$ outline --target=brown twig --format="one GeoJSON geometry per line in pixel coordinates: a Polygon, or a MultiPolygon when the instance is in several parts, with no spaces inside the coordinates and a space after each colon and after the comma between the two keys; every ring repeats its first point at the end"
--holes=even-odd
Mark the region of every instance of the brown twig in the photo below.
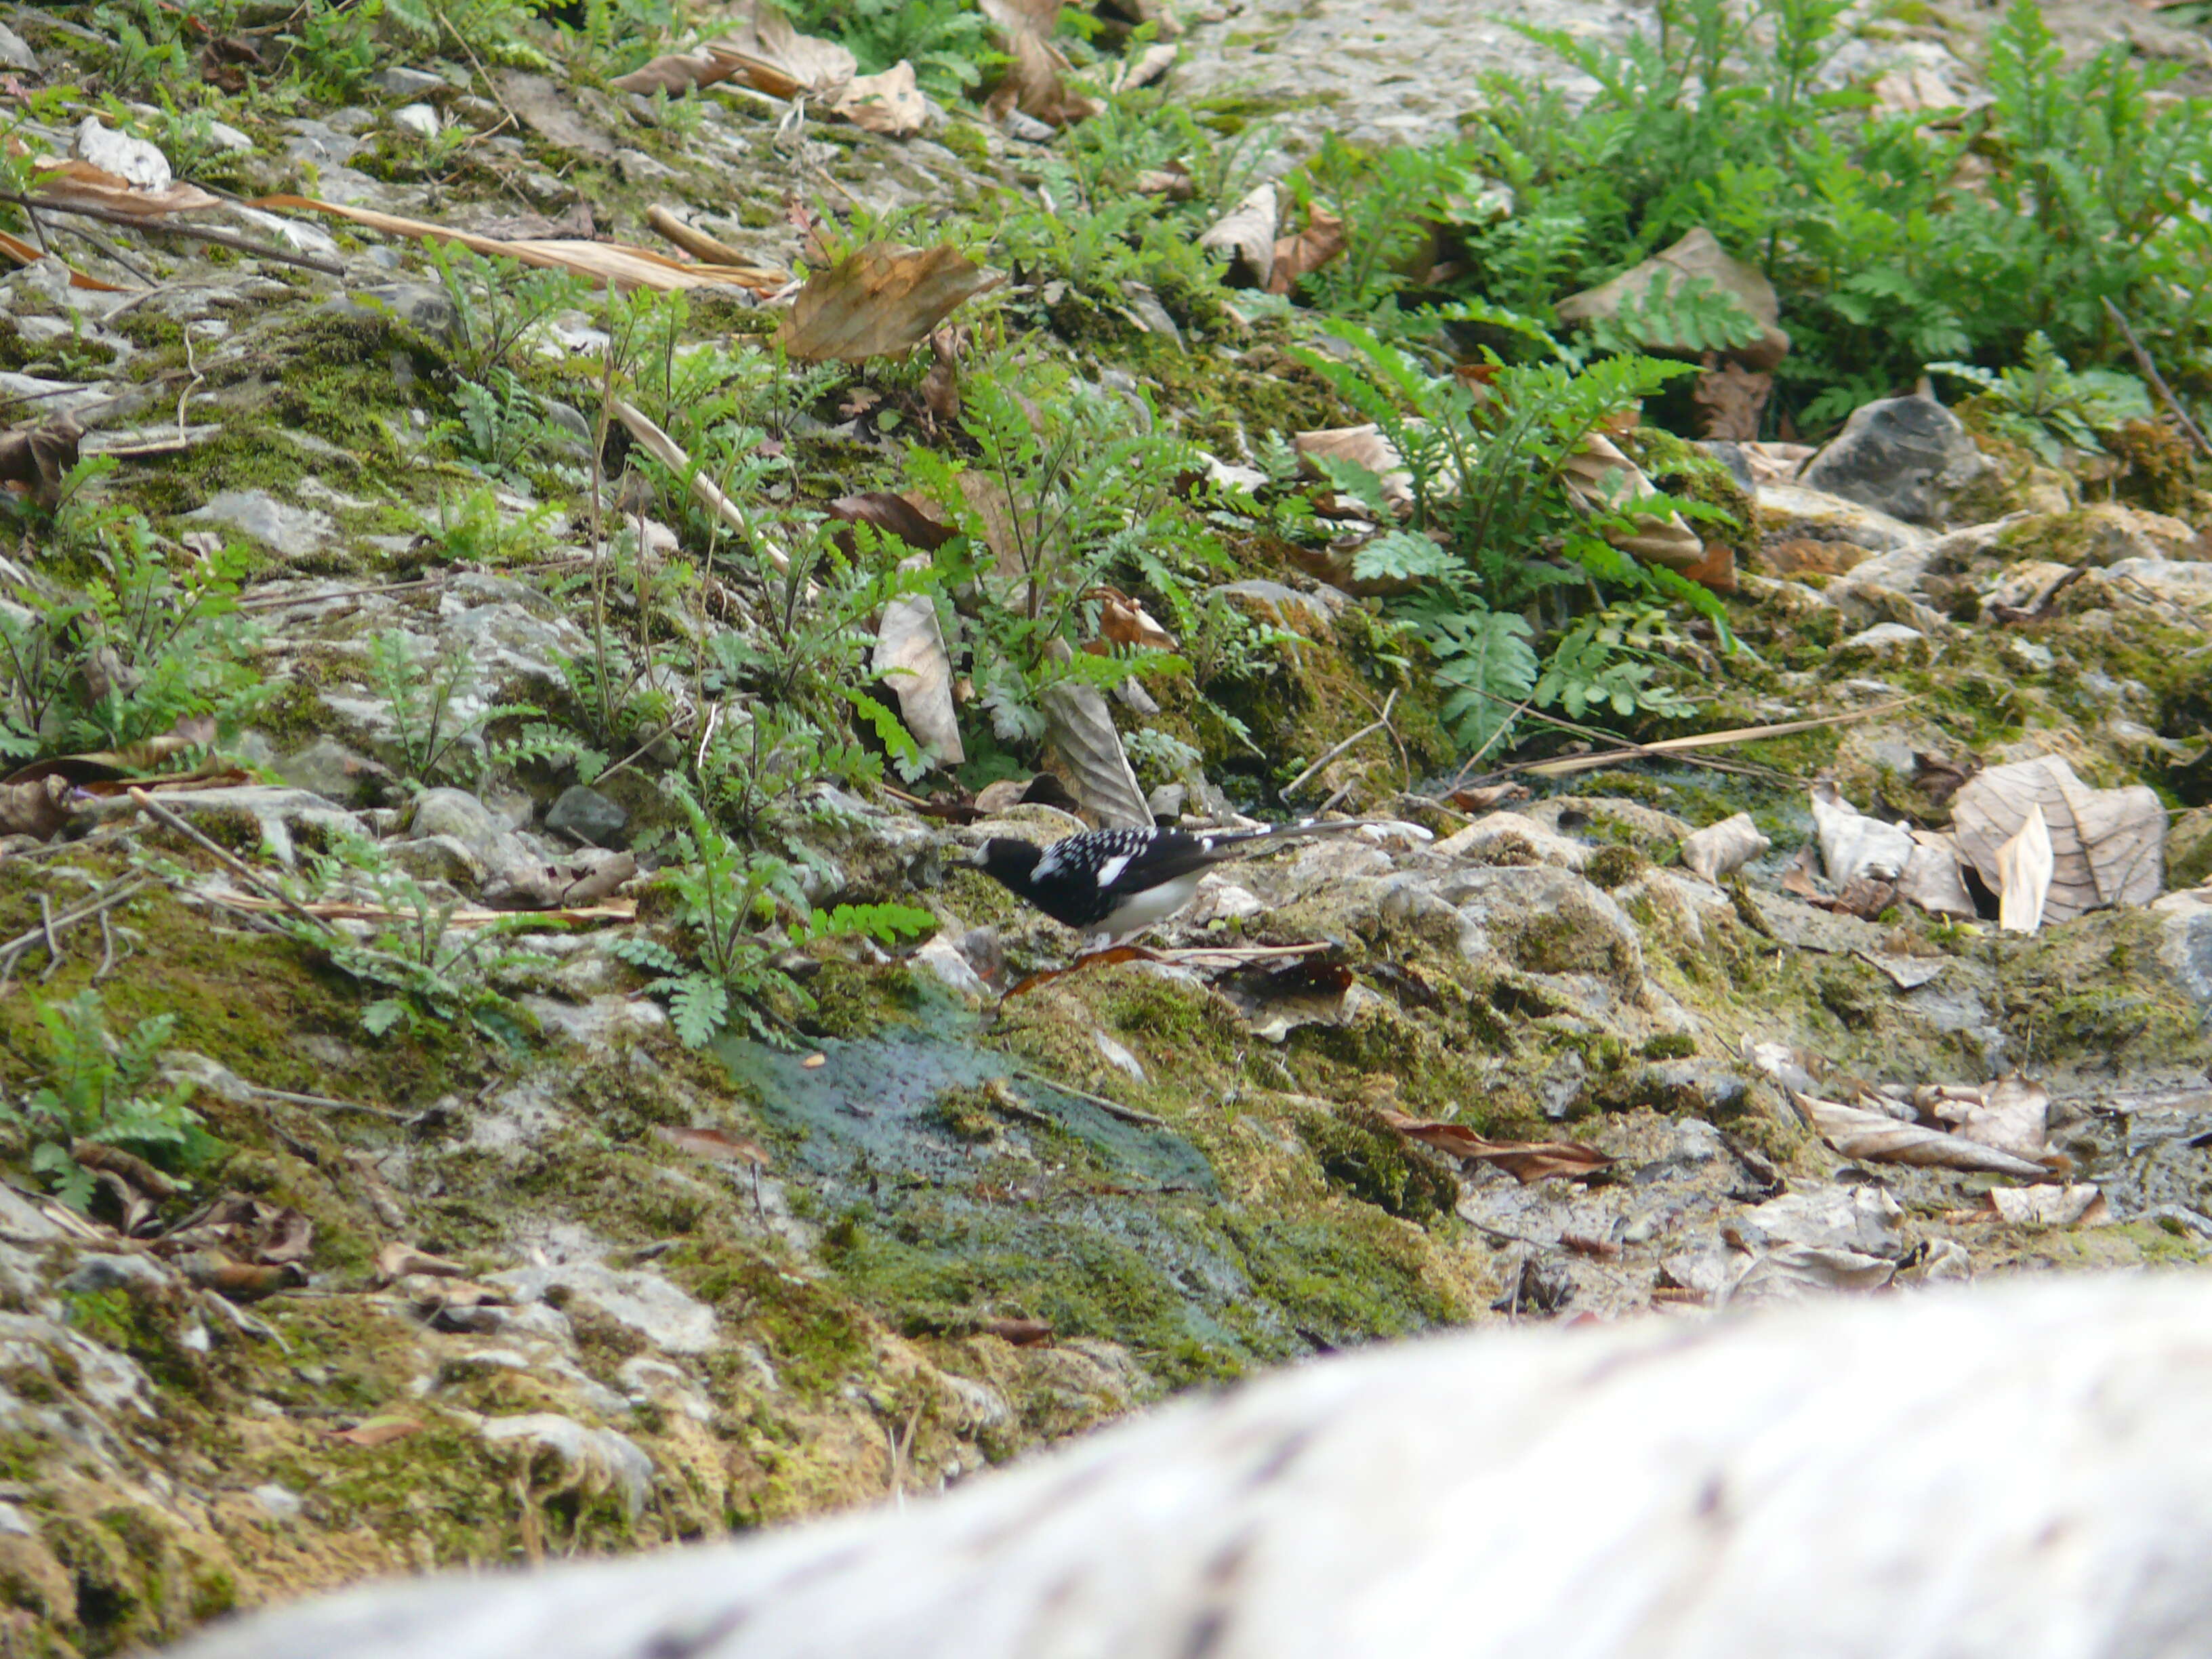
{"type": "Polygon", "coordinates": [[[21,207],[83,217],[126,228],[170,234],[230,248],[263,258],[340,277],[345,274],[342,264],[294,252],[230,232],[175,223],[167,220],[131,216],[88,205],[64,204],[12,193],[0,192],[0,200],[21,207]]]}
{"type": "Polygon", "coordinates": [[[4,991],[13,973],[15,962],[24,951],[35,945],[46,945],[53,961],[59,933],[94,915],[105,918],[105,913],[143,890],[149,884],[145,877],[132,877],[76,908],[55,914],[43,903],[40,925],[0,945],[0,991],[4,991]]]}
{"type": "Polygon", "coordinates": [[[1287,799],[1330,763],[1365,738],[1377,732],[1388,730],[1391,713],[1399,692],[1395,687],[1387,696],[1381,716],[1331,748],[1282,788],[1279,793],[1287,799]]]}
{"type": "Polygon", "coordinates": [[[2108,295],[2101,301],[2128,343],[2138,366],[2202,453],[2212,458],[2212,442],[2193,421],[2154,364],[2148,354],[2124,316],[2108,295]]]}
{"type": "Polygon", "coordinates": [[[325,930],[324,922],[232,854],[155,799],[144,790],[134,787],[127,791],[129,798],[140,811],[198,845],[247,884],[319,932],[325,930]]]}

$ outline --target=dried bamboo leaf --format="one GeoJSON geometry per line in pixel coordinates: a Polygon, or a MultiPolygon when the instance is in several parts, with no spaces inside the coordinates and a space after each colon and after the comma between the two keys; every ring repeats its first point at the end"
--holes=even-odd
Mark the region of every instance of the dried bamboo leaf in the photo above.
{"type": "Polygon", "coordinates": [[[719,57],[704,50],[694,54],[667,54],[653,58],[641,68],[607,83],[617,90],[648,96],[659,91],[672,97],[716,84],[741,72],[743,67],[734,58],[719,57]]]}
{"type": "Polygon", "coordinates": [[[137,186],[125,178],[80,159],[64,159],[49,156],[34,161],[31,194],[40,202],[58,207],[90,207],[136,217],[154,217],[171,214],[202,211],[223,205],[223,198],[180,180],[152,191],[137,186]]]}
{"type": "Polygon", "coordinates": [[[1468,1161],[1490,1163],[1506,1170],[1524,1185],[1556,1176],[1583,1180],[1616,1162],[1589,1146],[1571,1142],[1495,1142],[1462,1126],[1422,1119],[1388,1109],[1377,1109],[1376,1115],[1391,1129],[1448,1156],[1468,1161]]]}
{"type": "Polygon", "coordinates": [[[916,250],[886,241],[867,245],[829,270],[811,276],[796,295],[778,339],[791,357],[805,362],[836,360],[855,362],[903,352],[923,342],[943,319],[966,300],[996,285],[1001,277],[976,266],[952,246],[916,250]]]}
{"type": "Polygon", "coordinates": [[[1883,1113],[1842,1104],[1791,1091],[1789,1097],[1815,1133],[1845,1158],[1998,1173],[2033,1180],[2048,1175],[2045,1166],[1957,1135],[1899,1121],[1883,1113]]]}
{"type": "MultiPolygon", "coordinates": [[[[52,256],[21,239],[0,231],[0,254],[19,265],[30,265],[52,256]]],[[[69,271],[71,287],[79,290],[118,293],[131,291],[120,286],[94,278],[64,264],[69,271]]]]}
{"type": "Polygon", "coordinates": [[[740,272],[750,285],[768,292],[790,283],[792,274],[787,270],[758,264],[744,254],[681,220],[664,205],[655,204],[647,210],[647,220],[649,226],[696,260],[740,272]]]}
{"type": "Polygon", "coordinates": [[[448,240],[487,256],[511,258],[528,266],[568,270],[599,284],[626,290],[642,287],[662,291],[726,286],[773,291],[759,272],[709,264],[678,262],[651,250],[629,245],[571,239],[499,239],[460,231],[441,225],[295,195],[276,195],[257,199],[255,206],[325,213],[388,234],[416,239],[448,240]]]}

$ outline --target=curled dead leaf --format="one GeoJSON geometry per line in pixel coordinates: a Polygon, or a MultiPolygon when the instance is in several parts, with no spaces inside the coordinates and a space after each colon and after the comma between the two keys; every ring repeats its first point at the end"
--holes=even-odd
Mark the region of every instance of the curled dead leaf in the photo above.
{"type": "Polygon", "coordinates": [[[143,189],[118,175],[80,159],[64,159],[48,156],[33,161],[31,194],[41,201],[57,206],[90,207],[138,218],[200,211],[223,205],[223,198],[180,180],[159,189],[143,189]]]}
{"type": "Polygon", "coordinates": [[[888,137],[904,137],[921,131],[928,121],[928,103],[917,85],[914,66],[903,58],[889,70],[873,76],[856,76],[830,106],[834,112],[865,131],[888,137]]]}
{"type": "Polygon", "coordinates": [[[854,79],[859,65],[852,53],[841,44],[800,33],[777,9],[755,3],[746,24],[739,32],[708,42],[706,51],[715,58],[732,65],[753,88],[786,100],[802,94],[818,100],[830,100],[854,79]]]}
{"type": "MultiPolygon", "coordinates": [[[[1648,476],[1603,434],[1592,431],[1561,464],[1560,477],[1571,495],[1587,510],[1616,509],[1654,491],[1648,476]]],[[[1704,543],[1678,515],[1671,511],[1662,519],[1649,513],[1633,513],[1627,530],[1607,530],[1605,538],[1617,549],[1645,562],[1686,572],[1706,560],[1704,543]]]]}
{"type": "Polygon", "coordinates": [[[649,96],[657,92],[673,97],[696,89],[709,87],[742,72],[742,64],[735,58],[703,51],[690,54],[667,54],[653,58],[637,70],[607,82],[616,90],[649,96]]]}
{"type": "Polygon", "coordinates": [[[1996,858],[2000,899],[1999,926],[2002,931],[2033,934],[2041,927],[2056,869],[2053,842],[2040,803],[2031,805],[2020,830],[1998,848],[1996,858]]]}
{"type": "Polygon", "coordinates": [[[1376,1108],[1376,1115],[1395,1131],[1446,1155],[1467,1161],[1489,1163],[1504,1170],[1525,1185],[1555,1176],[1585,1180],[1616,1162],[1591,1146],[1574,1142],[1502,1142],[1492,1140],[1461,1125],[1424,1120],[1386,1108],[1376,1108]]]}
{"type": "Polygon", "coordinates": [[[1315,204],[1309,208],[1306,226],[1294,235],[1278,239],[1273,245],[1271,270],[1265,285],[1267,293],[1287,295],[1300,278],[1339,257],[1349,244],[1343,220],[1315,204]]]}

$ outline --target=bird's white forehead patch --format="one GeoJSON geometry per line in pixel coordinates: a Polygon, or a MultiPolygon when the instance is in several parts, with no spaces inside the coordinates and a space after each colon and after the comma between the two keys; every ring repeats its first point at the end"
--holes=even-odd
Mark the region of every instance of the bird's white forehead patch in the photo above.
{"type": "Polygon", "coordinates": [[[1104,860],[1096,871],[1096,884],[1103,890],[1113,884],[1130,862],[1129,854],[1118,854],[1104,860]]]}

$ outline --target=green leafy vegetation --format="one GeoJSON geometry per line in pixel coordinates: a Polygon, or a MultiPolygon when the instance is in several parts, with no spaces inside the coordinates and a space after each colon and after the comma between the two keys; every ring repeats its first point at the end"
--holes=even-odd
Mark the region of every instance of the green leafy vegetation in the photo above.
{"type": "Polygon", "coordinates": [[[97,1178],[78,1157],[82,1143],[97,1143],[179,1168],[214,1147],[189,1103],[193,1087],[188,1083],[162,1083],[158,1078],[161,1058],[176,1026],[174,1016],[143,1018],[120,1036],[112,1034],[100,994],[88,988],[67,1000],[35,1003],[38,1056],[44,1077],[17,1104],[0,1092],[0,1120],[23,1127],[33,1139],[32,1168],[50,1180],[61,1200],[80,1211],[89,1209],[97,1178]]]}

